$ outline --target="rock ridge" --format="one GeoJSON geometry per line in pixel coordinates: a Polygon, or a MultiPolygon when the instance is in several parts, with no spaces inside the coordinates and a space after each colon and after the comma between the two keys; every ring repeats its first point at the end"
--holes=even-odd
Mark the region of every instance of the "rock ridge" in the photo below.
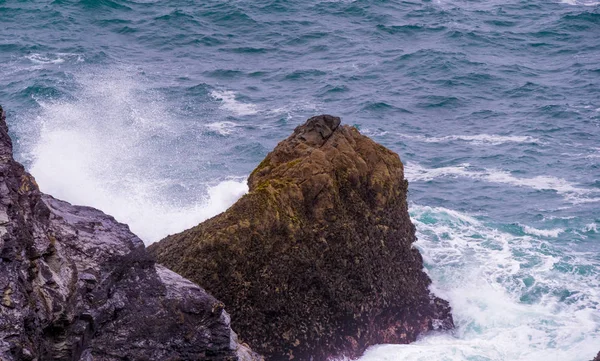
{"type": "Polygon", "coordinates": [[[72,205],[41,193],[34,179],[14,160],[4,112],[0,106],[0,360],[74,360],[97,361],[152,360],[185,360],[244,361],[259,360],[258,356],[238,342],[230,327],[230,319],[222,303],[191,282],[160,265],[147,253],[141,240],[113,218],[93,208],[72,205]]]}
{"type": "Polygon", "coordinates": [[[416,239],[414,226],[410,220],[406,198],[408,183],[404,178],[403,166],[397,154],[361,135],[356,128],[342,125],[339,117],[321,114],[296,128],[291,136],[277,145],[248,177],[249,192],[225,212],[191,229],[169,237],[148,247],[159,262],[202,286],[226,304],[240,338],[269,360],[309,360],[320,361],[340,357],[357,358],[368,346],[384,343],[410,343],[426,331],[452,329],[453,322],[448,303],[429,292],[430,278],[424,273],[422,257],[412,244],[416,239]]]}

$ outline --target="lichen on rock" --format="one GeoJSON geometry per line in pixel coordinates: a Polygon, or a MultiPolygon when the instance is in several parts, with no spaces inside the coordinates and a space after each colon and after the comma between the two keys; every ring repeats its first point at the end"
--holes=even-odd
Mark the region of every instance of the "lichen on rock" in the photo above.
{"type": "Polygon", "coordinates": [[[199,284],[225,303],[241,340],[270,360],[309,360],[322,361],[332,357],[358,357],[368,346],[384,343],[409,343],[425,332],[454,327],[448,303],[432,294],[428,288],[431,282],[423,270],[422,257],[413,245],[416,230],[408,215],[407,200],[408,182],[404,179],[403,166],[397,154],[361,135],[356,128],[340,125],[340,118],[324,115],[311,118],[271,152],[248,178],[249,192],[225,212],[189,230],[168,237],[148,248],[162,264],[199,284]]]}

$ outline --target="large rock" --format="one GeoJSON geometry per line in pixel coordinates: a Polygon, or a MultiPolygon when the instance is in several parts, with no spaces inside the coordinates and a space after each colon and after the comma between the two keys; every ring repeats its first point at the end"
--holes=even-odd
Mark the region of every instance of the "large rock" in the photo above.
{"type": "Polygon", "coordinates": [[[95,209],[75,206],[40,193],[34,179],[14,160],[4,113],[0,107],[0,360],[96,360],[251,360],[257,357],[246,348],[238,344],[235,334],[231,331],[229,315],[223,310],[223,304],[199,287],[154,262],[146,252],[142,241],[129,231],[128,227],[95,209]]]}
{"type": "Polygon", "coordinates": [[[600,351],[597,355],[592,361],[600,361],[600,351]]]}
{"type": "Polygon", "coordinates": [[[428,289],[431,281],[423,271],[422,257],[412,244],[416,240],[414,227],[407,211],[407,182],[404,178],[403,167],[398,155],[360,134],[356,128],[340,125],[340,118],[325,115],[311,118],[271,152],[248,178],[249,192],[227,211],[189,230],[170,236],[149,248],[162,264],[201,285],[224,302],[232,316],[234,327],[241,339],[270,360],[322,360],[338,356],[357,357],[370,345],[385,343],[408,343],[429,330],[453,328],[453,322],[448,303],[432,295],[428,289]]]}

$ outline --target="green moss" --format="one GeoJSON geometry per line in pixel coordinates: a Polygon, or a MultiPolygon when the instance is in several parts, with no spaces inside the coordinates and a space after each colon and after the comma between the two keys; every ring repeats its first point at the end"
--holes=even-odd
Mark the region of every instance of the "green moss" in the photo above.
{"type": "Polygon", "coordinates": [[[251,174],[250,177],[251,177],[256,173],[265,168],[270,166],[271,165],[270,162],[269,157],[266,157],[255,169],[251,174]]]}
{"type": "Polygon", "coordinates": [[[289,178],[285,177],[287,178],[269,179],[265,180],[259,183],[254,190],[254,192],[262,191],[267,190],[268,187],[271,186],[273,190],[278,191],[291,185],[295,183],[293,179],[289,178]]]}
{"type": "Polygon", "coordinates": [[[298,164],[303,160],[299,158],[294,160],[293,160],[282,165],[289,169],[290,168],[298,164]]]}

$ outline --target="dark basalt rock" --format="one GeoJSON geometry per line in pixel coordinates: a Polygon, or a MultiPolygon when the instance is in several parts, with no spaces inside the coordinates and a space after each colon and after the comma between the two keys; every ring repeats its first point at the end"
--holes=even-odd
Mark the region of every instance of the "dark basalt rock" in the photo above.
{"type": "Polygon", "coordinates": [[[597,355],[592,361],[600,361],[600,351],[597,355]]]}
{"type": "Polygon", "coordinates": [[[244,346],[239,345],[235,334],[231,331],[229,315],[224,311],[222,303],[191,282],[155,263],[146,251],[141,240],[130,232],[129,228],[101,212],[92,208],[75,206],[41,193],[34,180],[12,157],[12,147],[3,111],[0,109],[0,360],[95,360],[258,360],[257,356],[244,346]]]}
{"type": "Polygon", "coordinates": [[[324,115],[310,119],[273,150],[248,178],[250,192],[225,212],[191,229],[168,237],[148,248],[162,264],[201,285],[224,302],[232,316],[234,327],[242,339],[270,360],[323,360],[333,357],[359,357],[367,346],[384,343],[409,343],[425,332],[453,328],[453,322],[448,303],[432,295],[428,288],[431,282],[423,270],[422,257],[412,244],[417,238],[407,210],[407,182],[404,178],[403,167],[398,155],[360,134],[356,128],[340,125],[340,118],[324,115]]]}

